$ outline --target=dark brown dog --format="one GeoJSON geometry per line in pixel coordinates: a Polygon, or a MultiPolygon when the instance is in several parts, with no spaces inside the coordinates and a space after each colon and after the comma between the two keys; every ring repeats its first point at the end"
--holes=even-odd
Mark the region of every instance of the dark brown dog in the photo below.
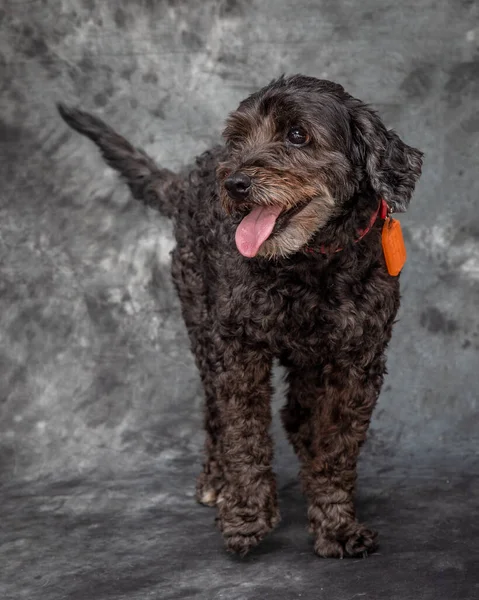
{"type": "Polygon", "coordinates": [[[317,554],[326,557],[361,556],[376,548],[376,534],[356,521],[353,501],[357,460],[385,374],[385,351],[399,304],[399,280],[387,273],[381,245],[382,220],[377,212],[383,198],[392,212],[405,211],[422,168],[422,153],[404,144],[394,132],[387,130],[375,113],[336,84],[302,76],[280,78],[242,102],[228,120],[225,131],[226,145],[204,153],[185,177],[157,168],[154,162],[96,118],[79,111],[59,106],[65,122],[97,143],[107,162],[121,173],[136,197],[174,219],[177,245],[173,253],[172,272],[204,388],[206,400],[206,462],[198,483],[198,500],[217,507],[219,524],[229,549],[244,554],[264,537],[279,521],[275,480],[272,468],[273,445],[269,434],[272,360],[277,357],[286,368],[289,390],[282,416],[285,429],[301,461],[301,479],[309,504],[309,517],[317,554]]]}

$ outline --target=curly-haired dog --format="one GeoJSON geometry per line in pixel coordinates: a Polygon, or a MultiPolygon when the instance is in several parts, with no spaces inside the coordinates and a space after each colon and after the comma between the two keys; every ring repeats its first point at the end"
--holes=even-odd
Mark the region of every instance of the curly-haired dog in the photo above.
{"type": "Polygon", "coordinates": [[[402,142],[365,104],[347,94],[339,84],[298,75],[280,78],[243,101],[228,119],[224,133],[226,145],[204,153],[183,177],[157,167],[154,162],[95,117],[59,104],[60,113],[70,126],[95,141],[109,165],[121,173],[135,196],[174,220],[177,245],[173,253],[172,273],[204,388],[206,403],[206,458],[197,489],[199,502],[217,507],[219,524],[228,549],[244,554],[258,543],[279,521],[276,486],[272,465],[273,448],[269,430],[271,419],[271,368],[275,357],[286,367],[289,389],[281,420],[301,462],[301,479],[309,504],[309,518],[316,553],[324,557],[362,556],[376,548],[376,534],[356,520],[353,501],[357,460],[385,374],[385,351],[399,304],[399,280],[387,272],[381,244],[385,202],[391,212],[405,212],[422,168],[422,153],[402,142]]]}

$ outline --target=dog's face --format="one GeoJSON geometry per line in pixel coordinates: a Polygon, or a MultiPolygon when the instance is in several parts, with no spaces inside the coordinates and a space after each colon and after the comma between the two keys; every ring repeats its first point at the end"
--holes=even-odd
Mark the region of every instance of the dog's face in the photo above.
{"type": "Polygon", "coordinates": [[[238,212],[244,216],[236,231],[236,245],[244,256],[252,257],[257,255],[270,258],[289,255],[299,250],[335,215],[341,214],[347,203],[361,187],[369,186],[371,193],[384,198],[394,212],[405,211],[422,168],[421,153],[403,143],[394,132],[387,131],[379,118],[362,103],[349,95],[338,84],[303,76],[279,79],[242,102],[237,110],[229,116],[224,133],[229,156],[218,168],[221,203],[229,215],[238,212]]]}

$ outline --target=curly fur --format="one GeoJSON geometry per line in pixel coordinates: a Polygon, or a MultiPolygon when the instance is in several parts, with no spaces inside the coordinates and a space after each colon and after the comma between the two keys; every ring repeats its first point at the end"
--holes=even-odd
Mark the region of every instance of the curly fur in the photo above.
{"type": "Polygon", "coordinates": [[[159,167],[95,117],[60,105],[60,112],[69,125],[94,140],[110,165],[121,173],[135,196],[174,219],[177,246],[173,252],[172,272],[205,393],[206,460],[197,487],[199,501],[217,507],[219,524],[228,549],[244,554],[258,543],[279,521],[275,478],[272,470],[273,444],[269,433],[272,361],[276,358],[286,367],[289,389],[281,420],[301,462],[301,479],[309,505],[309,518],[316,554],[326,557],[362,556],[376,549],[376,534],[356,521],[353,501],[358,457],[385,375],[385,352],[399,305],[399,279],[387,273],[380,243],[382,221],[378,220],[368,234],[356,244],[358,230],[365,227],[383,197],[394,212],[406,210],[421,169],[422,153],[404,144],[395,133],[387,130],[375,113],[336,84],[302,76],[280,78],[242,102],[228,120],[225,131],[226,145],[204,153],[184,178],[159,167]],[[282,212],[273,231],[254,259],[244,258],[235,247],[235,230],[246,212],[259,205],[281,205],[282,212]],[[243,201],[231,199],[223,185],[227,176],[239,170],[252,178],[251,190],[243,201]],[[290,146],[285,137],[290,126],[301,124],[312,139],[303,149],[290,146]],[[320,251],[323,246],[333,249],[325,255],[320,251]]]}

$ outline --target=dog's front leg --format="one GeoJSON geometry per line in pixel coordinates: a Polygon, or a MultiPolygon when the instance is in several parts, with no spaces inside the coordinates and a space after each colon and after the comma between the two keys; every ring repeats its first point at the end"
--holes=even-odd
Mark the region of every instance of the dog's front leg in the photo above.
{"type": "Polygon", "coordinates": [[[279,521],[275,478],[272,469],[273,446],[269,431],[271,420],[271,358],[255,350],[243,350],[238,345],[228,342],[221,354],[221,368],[218,373],[216,383],[218,405],[220,410],[222,427],[220,439],[221,454],[224,471],[225,484],[218,499],[218,521],[228,549],[244,555],[262,539],[279,521]]]}
{"type": "Polygon", "coordinates": [[[327,365],[322,369],[302,369],[290,367],[288,376],[289,382],[288,402],[282,413],[283,422],[289,438],[301,461],[301,475],[303,487],[308,499],[310,528],[315,537],[315,550],[318,555],[325,557],[363,556],[375,550],[377,543],[375,533],[357,521],[355,516],[354,497],[357,461],[360,448],[365,440],[370,420],[381,386],[385,364],[380,352],[368,365],[347,370],[342,369],[336,365],[327,365]]]}

